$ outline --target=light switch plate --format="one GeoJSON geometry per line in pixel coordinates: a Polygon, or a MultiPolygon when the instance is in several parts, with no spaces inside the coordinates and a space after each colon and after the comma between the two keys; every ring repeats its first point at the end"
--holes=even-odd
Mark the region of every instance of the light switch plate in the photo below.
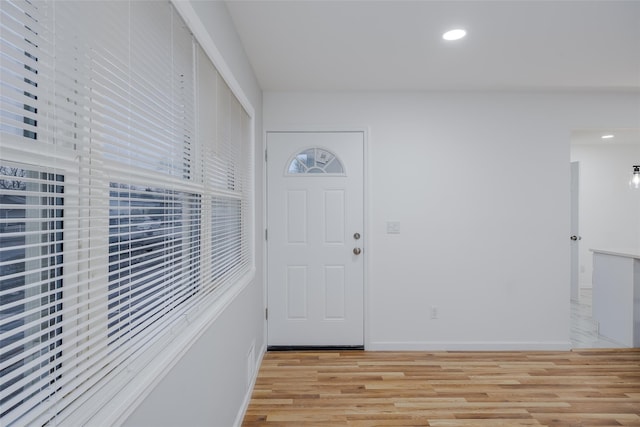
{"type": "Polygon", "coordinates": [[[386,226],[387,224],[387,234],[400,234],[400,222],[398,221],[387,221],[386,226]]]}

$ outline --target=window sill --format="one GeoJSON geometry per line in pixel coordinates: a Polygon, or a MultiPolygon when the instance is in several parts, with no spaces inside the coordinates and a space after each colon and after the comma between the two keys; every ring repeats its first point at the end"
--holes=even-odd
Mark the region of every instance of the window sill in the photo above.
{"type": "Polygon", "coordinates": [[[57,417],[57,425],[108,425],[113,426],[122,425],[133,412],[148,396],[159,383],[226,309],[255,278],[255,269],[250,269],[237,283],[218,293],[214,293],[202,304],[197,312],[184,317],[182,321],[174,326],[171,331],[151,345],[131,362],[125,370],[117,374],[106,383],[98,386],[86,399],[80,398],[57,417]]]}

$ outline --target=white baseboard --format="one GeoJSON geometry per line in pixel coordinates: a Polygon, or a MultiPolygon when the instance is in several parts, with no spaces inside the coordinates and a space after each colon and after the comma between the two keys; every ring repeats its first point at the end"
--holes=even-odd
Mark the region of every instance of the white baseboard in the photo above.
{"type": "Polygon", "coordinates": [[[391,342],[375,341],[369,343],[365,348],[370,351],[567,351],[571,349],[572,345],[570,341],[552,341],[530,342],[511,342],[507,341],[491,342],[474,342],[470,341],[460,342],[449,342],[445,341],[441,342],[431,341],[417,342],[391,342]]]}

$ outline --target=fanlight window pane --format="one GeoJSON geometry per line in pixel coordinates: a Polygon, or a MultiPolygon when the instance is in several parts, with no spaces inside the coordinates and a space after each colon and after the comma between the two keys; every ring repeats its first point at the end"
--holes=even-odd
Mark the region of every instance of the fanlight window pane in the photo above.
{"type": "Polygon", "coordinates": [[[344,174],[344,168],[340,160],[331,152],[325,149],[319,148],[309,148],[295,155],[290,162],[287,170],[288,174],[344,174]]]}

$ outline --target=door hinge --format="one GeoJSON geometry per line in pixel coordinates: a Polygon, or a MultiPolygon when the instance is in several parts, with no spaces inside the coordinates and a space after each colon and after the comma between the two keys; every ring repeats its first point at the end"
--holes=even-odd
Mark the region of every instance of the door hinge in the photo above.
{"type": "Polygon", "coordinates": [[[268,308],[265,308],[265,320],[268,320],[268,308]]]}
{"type": "Polygon", "coordinates": [[[264,161],[267,162],[267,150],[265,150],[264,155],[264,161]]]}
{"type": "Polygon", "coordinates": [[[268,231],[269,230],[265,229],[265,241],[268,240],[268,231]]]}

